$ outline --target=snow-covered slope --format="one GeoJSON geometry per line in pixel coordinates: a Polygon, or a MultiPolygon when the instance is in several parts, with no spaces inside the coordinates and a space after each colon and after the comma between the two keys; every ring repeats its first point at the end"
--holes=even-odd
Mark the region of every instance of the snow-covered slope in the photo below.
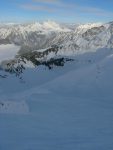
{"type": "Polygon", "coordinates": [[[23,73],[19,76],[22,77],[20,79],[16,77],[17,76],[11,74],[11,75],[7,72],[1,71],[0,85],[2,85],[0,94],[2,98],[6,97],[7,100],[7,95],[12,98],[14,96],[13,100],[14,99],[18,99],[18,97],[22,99],[26,99],[29,97],[33,97],[30,95],[34,94],[47,93],[54,93],[54,92],[59,95],[63,94],[64,95],[69,95],[81,97],[104,97],[112,97],[113,95],[112,91],[113,87],[113,80],[112,76],[113,76],[112,66],[113,62],[112,55],[113,57],[113,50],[111,49],[101,49],[96,52],[92,53],[87,53],[78,55],[75,57],[71,57],[73,61],[68,61],[63,65],[54,67],[56,68],[50,69],[50,70],[45,67],[45,65],[41,65],[38,67],[28,68],[22,72],[23,73]],[[10,85],[12,85],[12,87],[10,90],[10,85]]]}
{"type": "Polygon", "coordinates": [[[109,150],[113,149],[113,125],[112,127],[113,121],[112,122],[113,114],[113,75],[113,49],[101,49],[94,53],[88,53],[76,56],[75,61],[69,62],[63,67],[57,67],[52,70],[44,69],[46,68],[41,66],[38,68],[26,69],[23,74],[21,79],[19,79],[13,75],[9,75],[9,74],[2,71],[2,77],[6,75],[6,78],[0,78],[0,140],[0,144],[1,150],[9,150],[9,146],[11,150],[23,150],[30,149],[34,150],[39,149],[46,150],[64,150],[68,149],[75,150],[92,150],[96,149],[103,150],[109,150]]]}
{"type": "Polygon", "coordinates": [[[51,91],[55,92],[62,95],[63,94],[69,96],[67,95],[72,95],[76,97],[76,96],[81,97],[94,97],[99,98],[99,97],[103,98],[107,97],[107,98],[111,97],[112,99],[113,94],[112,89],[113,91],[113,72],[112,68],[113,62],[113,49],[112,51],[107,49],[108,50],[99,50],[93,57],[90,55],[84,59],[85,55],[81,56],[84,57],[77,60],[79,61],[83,61],[84,62],[82,63],[86,63],[84,67],[82,67],[83,64],[77,69],[74,69],[50,82],[43,86],[45,87],[51,91]],[[102,56],[104,58],[101,58],[102,53],[106,53],[106,55],[102,56]],[[89,60],[89,64],[87,64],[88,62],[89,60]],[[105,52],[108,51],[110,52],[105,52]]]}

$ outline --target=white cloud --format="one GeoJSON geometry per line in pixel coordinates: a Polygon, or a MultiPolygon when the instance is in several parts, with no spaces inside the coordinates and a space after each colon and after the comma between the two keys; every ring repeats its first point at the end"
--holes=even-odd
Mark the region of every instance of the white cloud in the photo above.
{"type": "Polygon", "coordinates": [[[31,0],[35,2],[45,3],[54,4],[58,4],[62,2],[59,0],[31,0]]]}
{"type": "Polygon", "coordinates": [[[27,4],[23,4],[19,6],[21,7],[21,8],[32,11],[39,11],[52,12],[56,10],[49,7],[40,5],[27,4]]]}
{"type": "Polygon", "coordinates": [[[113,12],[110,12],[106,10],[100,8],[94,7],[90,7],[90,6],[88,7],[80,5],[75,4],[77,3],[72,3],[68,2],[68,3],[62,0],[31,0],[31,4],[26,4],[28,3],[20,5],[21,7],[21,8],[32,11],[37,11],[52,12],[56,13],[67,14],[69,16],[70,14],[74,16],[75,16],[75,14],[79,15],[80,14],[82,15],[87,14],[92,15],[105,17],[108,16],[113,16],[113,12]]]}

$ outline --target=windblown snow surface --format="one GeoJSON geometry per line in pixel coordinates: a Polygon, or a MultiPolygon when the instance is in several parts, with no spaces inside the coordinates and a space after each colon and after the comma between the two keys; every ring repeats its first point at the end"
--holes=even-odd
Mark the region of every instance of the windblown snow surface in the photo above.
{"type": "Polygon", "coordinates": [[[113,150],[113,49],[101,49],[95,52],[85,53],[74,57],[75,61],[69,62],[63,67],[56,67],[50,70],[42,66],[35,68],[27,68],[24,72],[21,80],[16,77],[7,73],[3,71],[0,72],[2,76],[7,76],[7,78],[0,78],[0,150],[113,150]]]}

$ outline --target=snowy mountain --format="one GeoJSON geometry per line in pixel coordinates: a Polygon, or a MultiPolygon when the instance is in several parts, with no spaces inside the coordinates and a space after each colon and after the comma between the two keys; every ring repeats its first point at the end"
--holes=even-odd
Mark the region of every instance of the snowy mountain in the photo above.
{"type": "Polygon", "coordinates": [[[59,54],[64,54],[65,56],[65,52],[69,54],[73,54],[73,53],[86,51],[93,50],[95,50],[99,48],[108,47],[112,47],[112,43],[113,29],[113,23],[104,24],[100,23],[94,24],[76,25],[72,25],[68,26],[64,24],[58,24],[54,22],[51,22],[47,21],[49,22],[40,23],[36,22],[36,23],[29,24],[9,25],[5,25],[0,27],[0,43],[3,44],[15,44],[21,46],[22,51],[25,51],[29,49],[32,50],[36,50],[45,49],[52,46],[52,45],[56,45],[59,46],[59,54]]]}
{"type": "Polygon", "coordinates": [[[100,23],[95,24],[75,25],[59,24],[52,22],[45,22],[43,23],[21,24],[0,24],[0,150],[38,150],[36,149],[46,150],[113,150],[113,70],[113,23],[102,24],[100,23]]]}
{"type": "MultiPolygon", "coordinates": [[[[87,24],[79,25],[69,24],[71,25],[63,24],[59,24],[54,22],[48,21],[49,22],[39,23],[37,22],[29,24],[1,24],[0,27],[0,45],[1,49],[5,43],[5,47],[10,44],[10,47],[16,45],[15,46],[20,47],[17,53],[16,49],[15,51],[17,54],[14,54],[14,59],[9,62],[4,59],[6,58],[1,58],[5,60],[1,64],[1,68],[5,68],[8,70],[6,66],[11,62],[12,63],[17,66],[17,62],[19,62],[19,66],[24,64],[24,66],[31,64],[30,66],[34,66],[38,64],[47,63],[44,61],[47,61],[52,58],[61,57],[59,58],[70,56],[74,56],[78,54],[82,54],[86,52],[94,52],[99,49],[102,48],[113,48],[113,24],[112,22],[105,24],[99,23],[87,24]],[[3,65],[6,64],[5,66],[3,65]]],[[[3,57],[3,53],[2,56],[0,57],[3,57]]]]}

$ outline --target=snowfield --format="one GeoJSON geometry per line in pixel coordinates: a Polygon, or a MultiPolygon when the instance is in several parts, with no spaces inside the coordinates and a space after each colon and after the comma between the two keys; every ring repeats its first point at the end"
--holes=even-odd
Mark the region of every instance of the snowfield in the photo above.
{"type": "Polygon", "coordinates": [[[11,114],[9,113],[20,114],[24,114],[25,112],[25,114],[29,112],[29,109],[26,103],[25,102],[24,100],[23,102],[17,101],[19,102],[11,101],[0,101],[0,113],[4,113],[11,114]]]}
{"type": "Polygon", "coordinates": [[[113,150],[113,49],[104,48],[96,51],[74,56],[74,61],[66,63],[64,67],[56,67],[50,70],[42,66],[35,68],[27,68],[22,75],[22,79],[17,78],[15,75],[11,75],[3,71],[0,72],[2,76],[6,75],[6,78],[0,78],[0,150],[69,150],[113,150]]]}

